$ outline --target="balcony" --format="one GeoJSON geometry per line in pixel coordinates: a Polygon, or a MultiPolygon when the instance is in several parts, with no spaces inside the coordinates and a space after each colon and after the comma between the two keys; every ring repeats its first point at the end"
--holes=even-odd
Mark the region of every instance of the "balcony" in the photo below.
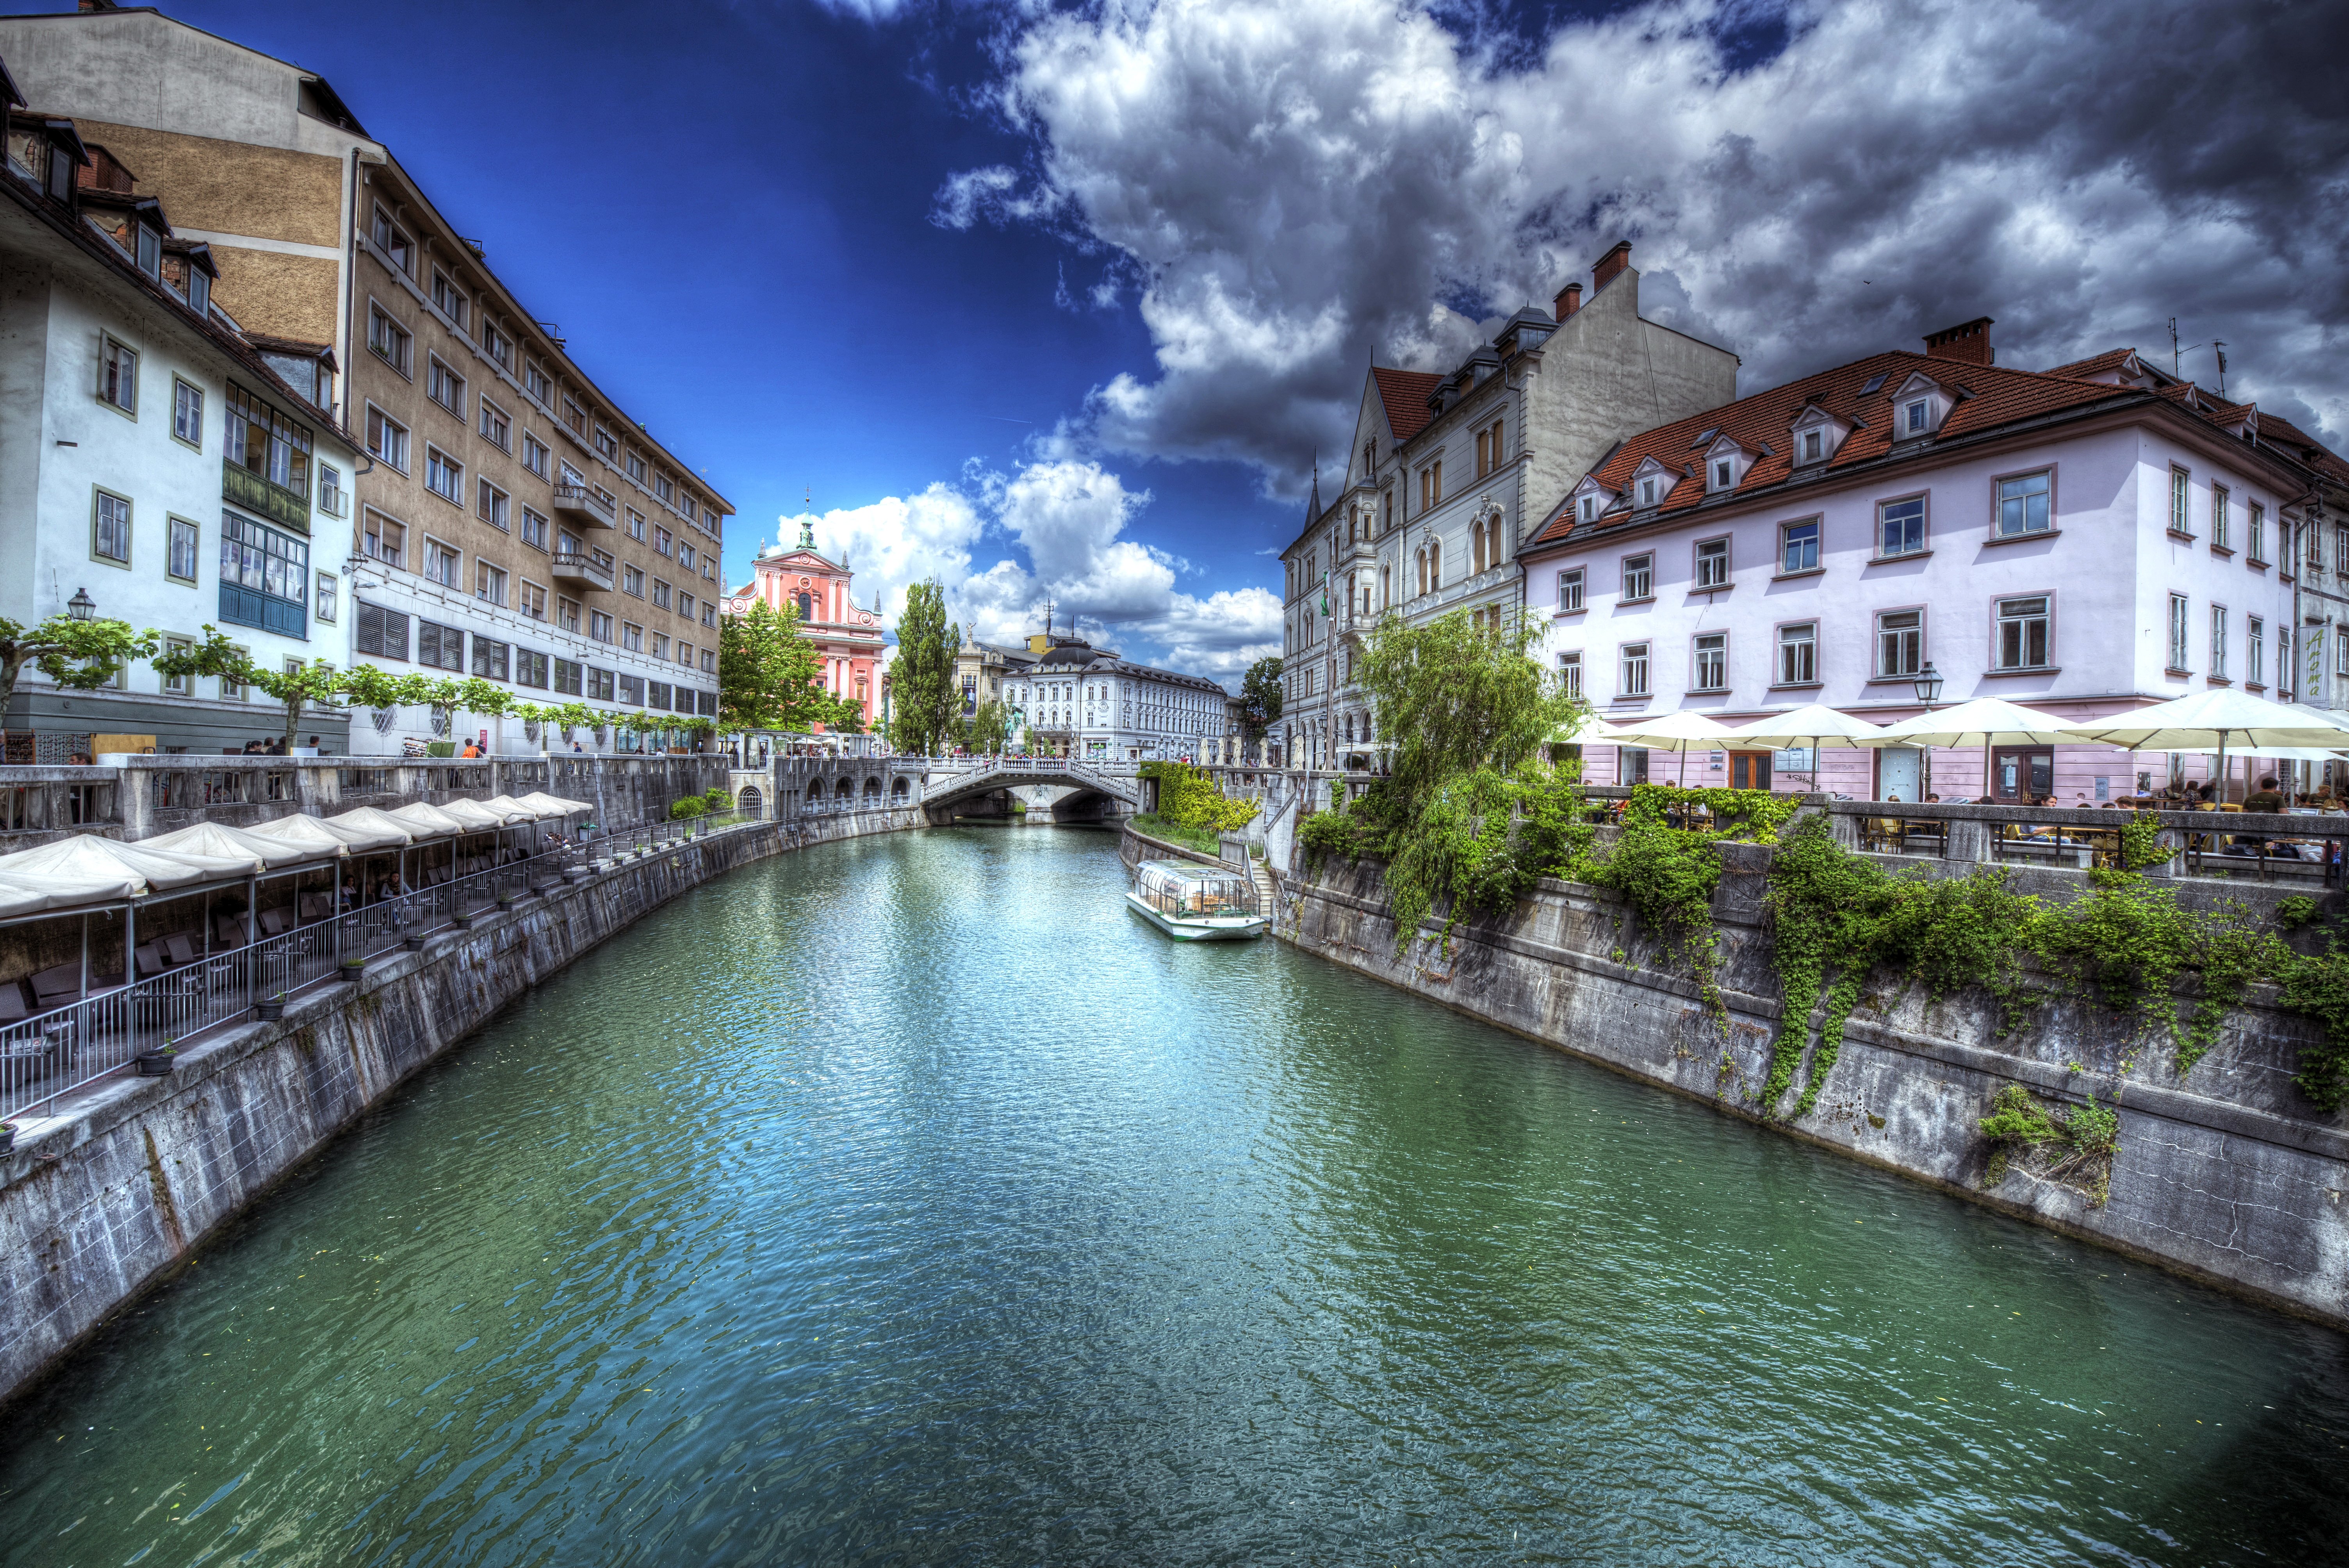
{"type": "Polygon", "coordinates": [[[554,509],[558,516],[574,520],[590,526],[610,530],[617,527],[616,508],[589,488],[559,483],[554,487],[554,509]]]}
{"type": "Polygon", "coordinates": [[[552,556],[552,573],[557,583],[607,592],[614,589],[614,572],[611,562],[585,553],[565,552],[558,552],[552,556]]]}

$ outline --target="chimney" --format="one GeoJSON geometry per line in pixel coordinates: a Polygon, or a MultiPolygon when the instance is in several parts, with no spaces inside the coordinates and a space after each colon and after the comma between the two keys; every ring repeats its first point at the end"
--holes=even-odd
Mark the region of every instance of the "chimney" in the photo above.
{"type": "Polygon", "coordinates": [[[1924,337],[1927,357],[1984,365],[1994,364],[1994,351],[1990,341],[1989,329],[1994,323],[1993,318],[1982,317],[1928,335],[1924,337]]]}
{"type": "Polygon", "coordinates": [[[1602,289],[1616,276],[1629,267],[1631,250],[1630,242],[1623,241],[1619,242],[1595,263],[1593,269],[1593,293],[1602,289]]]}
{"type": "Polygon", "coordinates": [[[1555,295],[1553,315],[1558,321],[1563,322],[1579,308],[1582,285],[1577,282],[1568,284],[1555,295]]]}

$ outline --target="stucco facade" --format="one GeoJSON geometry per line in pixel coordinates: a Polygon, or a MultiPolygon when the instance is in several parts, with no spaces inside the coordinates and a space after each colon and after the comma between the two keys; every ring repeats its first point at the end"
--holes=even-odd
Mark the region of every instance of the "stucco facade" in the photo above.
{"type": "Polygon", "coordinates": [[[854,603],[852,569],[845,561],[836,562],[820,553],[810,524],[804,524],[797,546],[771,545],[755,559],[752,582],[736,589],[724,600],[724,614],[743,615],[759,601],[779,613],[789,603],[798,614],[801,637],[812,645],[821,663],[820,677],[826,692],[858,703],[864,731],[874,732],[882,719],[883,661],[886,630],[880,607],[861,608],[854,603]]]}

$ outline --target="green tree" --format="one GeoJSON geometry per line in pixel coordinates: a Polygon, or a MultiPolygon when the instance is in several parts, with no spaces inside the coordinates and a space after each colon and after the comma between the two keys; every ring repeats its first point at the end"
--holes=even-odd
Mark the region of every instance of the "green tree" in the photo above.
{"type": "Polygon", "coordinates": [[[0,618],[0,709],[5,709],[23,668],[29,663],[58,685],[71,689],[93,689],[110,683],[124,661],[152,657],[159,641],[156,632],[133,629],[128,623],[110,619],[78,620],[58,614],[29,628],[13,620],[0,618]]]}
{"type": "Polygon", "coordinates": [[[988,699],[979,705],[976,712],[961,723],[958,738],[963,745],[975,755],[998,755],[1004,750],[1009,738],[1009,722],[1007,711],[999,699],[988,699]]]}
{"type": "Polygon", "coordinates": [[[721,623],[719,642],[720,726],[728,730],[806,730],[832,717],[832,698],[820,686],[821,661],[813,645],[802,636],[796,605],[787,603],[780,614],[761,600],[744,615],[726,617],[721,623]]]}
{"type": "Polygon", "coordinates": [[[202,643],[170,649],[152,659],[160,674],[173,677],[211,676],[257,688],[284,706],[283,742],[290,751],[305,716],[312,707],[336,708],[347,687],[349,672],[339,670],[321,660],[296,660],[279,669],[256,662],[249,651],[206,624],[202,643]]]}
{"type": "Polygon", "coordinates": [[[1257,739],[1279,718],[1282,709],[1282,660],[1278,656],[1267,656],[1255,661],[1245,673],[1239,695],[1243,705],[1242,722],[1248,738],[1257,739]]]}
{"type": "Polygon", "coordinates": [[[953,734],[959,697],[954,683],[955,660],[961,645],[960,628],[947,621],[943,590],[934,580],[912,585],[898,627],[898,653],[890,667],[895,715],[891,727],[890,741],[900,752],[935,756],[953,734]]]}

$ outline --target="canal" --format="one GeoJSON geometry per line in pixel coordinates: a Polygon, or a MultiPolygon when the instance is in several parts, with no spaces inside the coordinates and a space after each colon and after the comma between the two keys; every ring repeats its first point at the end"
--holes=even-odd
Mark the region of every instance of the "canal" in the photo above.
{"type": "Polygon", "coordinates": [[[2349,1549],[2349,1344],[2319,1331],[1775,1137],[1267,943],[1174,945],[1124,914],[1113,841],[1077,830],[966,829],[834,844],[761,864],[681,899],[538,990],[279,1191],[10,1413],[0,1439],[0,1555],[45,1568],[224,1563],[2212,1563],[2329,1561],[2349,1549]]]}

